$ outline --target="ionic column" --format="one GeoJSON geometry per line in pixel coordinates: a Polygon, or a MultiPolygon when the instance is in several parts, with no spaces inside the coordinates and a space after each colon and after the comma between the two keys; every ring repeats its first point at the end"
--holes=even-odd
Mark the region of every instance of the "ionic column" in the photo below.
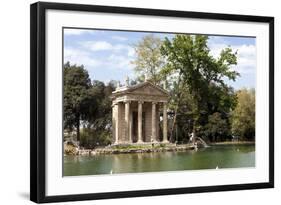
{"type": "Polygon", "coordinates": [[[142,143],[143,142],[142,139],[142,105],[143,103],[144,102],[140,101],[138,103],[138,143],[142,143]]]}
{"type": "Polygon", "coordinates": [[[153,142],[156,142],[156,104],[157,104],[156,102],[152,102],[152,138],[153,142]]]}
{"type": "Polygon", "coordinates": [[[130,115],[129,120],[129,142],[132,143],[133,143],[133,136],[132,138],[133,134],[133,120],[132,122],[133,118],[133,114],[130,109],[130,112],[129,117],[130,115]]]}
{"type": "Polygon", "coordinates": [[[163,104],[163,142],[167,143],[168,142],[167,133],[167,104],[165,101],[163,104]]]}
{"type": "Polygon", "coordinates": [[[125,140],[129,141],[130,143],[131,141],[130,126],[130,103],[131,102],[127,101],[125,103],[125,140]]]}
{"type": "Polygon", "coordinates": [[[119,130],[119,103],[116,103],[114,106],[114,112],[115,128],[115,144],[118,144],[119,130]]]}

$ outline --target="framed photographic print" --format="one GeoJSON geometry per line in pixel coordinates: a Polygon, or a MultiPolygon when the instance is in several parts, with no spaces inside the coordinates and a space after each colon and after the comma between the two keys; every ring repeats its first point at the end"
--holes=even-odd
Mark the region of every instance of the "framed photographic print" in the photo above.
{"type": "Polygon", "coordinates": [[[274,188],[274,17],[220,14],[166,10],[39,2],[31,5],[31,140],[30,197],[33,202],[49,202],[115,198],[250,189],[274,188]]]}

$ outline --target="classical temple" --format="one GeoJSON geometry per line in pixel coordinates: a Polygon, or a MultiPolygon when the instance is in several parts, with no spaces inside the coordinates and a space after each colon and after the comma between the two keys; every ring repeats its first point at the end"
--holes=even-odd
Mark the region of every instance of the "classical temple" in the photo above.
{"type": "Polygon", "coordinates": [[[111,97],[112,101],[112,116],[113,132],[114,144],[148,143],[168,143],[167,132],[167,103],[169,95],[166,90],[148,81],[131,86],[129,86],[128,79],[125,86],[116,88],[111,97]],[[163,133],[160,141],[160,123],[163,123],[163,133]],[[162,117],[160,118],[161,113],[162,117]]]}

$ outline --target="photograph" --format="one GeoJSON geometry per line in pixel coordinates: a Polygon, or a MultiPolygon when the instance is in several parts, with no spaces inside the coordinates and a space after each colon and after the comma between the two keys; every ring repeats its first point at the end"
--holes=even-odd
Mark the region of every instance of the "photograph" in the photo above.
{"type": "Polygon", "coordinates": [[[190,171],[255,168],[256,164],[255,142],[256,128],[256,36],[219,35],[213,34],[160,32],[74,27],[62,27],[62,45],[63,106],[63,129],[62,138],[63,154],[62,177],[88,175],[111,175],[137,173],[190,171]]]}
{"type": "Polygon", "coordinates": [[[274,16],[255,16],[248,14],[210,13],[202,11],[97,5],[37,2],[31,5],[30,20],[30,84],[30,199],[35,202],[55,202],[153,196],[270,188],[274,188],[274,16]]]}

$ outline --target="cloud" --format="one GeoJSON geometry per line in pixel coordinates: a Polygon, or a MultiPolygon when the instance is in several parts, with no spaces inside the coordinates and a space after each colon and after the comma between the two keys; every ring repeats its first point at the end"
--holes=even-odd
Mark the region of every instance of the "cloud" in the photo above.
{"type": "Polygon", "coordinates": [[[78,35],[89,34],[93,34],[96,32],[92,30],[82,29],[64,29],[64,35],[78,35]]]}
{"type": "Polygon", "coordinates": [[[80,42],[80,45],[85,48],[89,50],[94,52],[103,51],[108,51],[116,53],[123,53],[123,56],[125,53],[128,57],[132,57],[135,56],[135,49],[127,44],[113,44],[106,41],[82,41],[84,42],[80,42]]]}
{"type": "Polygon", "coordinates": [[[87,69],[100,68],[121,69],[129,70],[133,69],[132,65],[131,64],[132,57],[128,55],[129,54],[125,52],[120,53],[116,53],[108,52],[108,55],[104,55],[98,56],[94,55],[97,53],[88,51],[82,48],[78,48],[66,47],[64,50],[64,61],[66,62],[68,61],[72,63],[70,64],[76,64],[80,65],[83,64],[86,68],[87,69]]]}
{"type": "Polygon", "coordinates": [[[126,41],[129,40],[125,37],[121,36],[112,36],[113,41],[114,40],[121,41],[126,41]]]}
{"type": "Polygon", "coordinates": [[[86,42],[82,42],[81,45],[86,48],[91,50],[92,51],[99,51],[112,50],[113,46],[109,43],[105,41],[84,41],[86,42]]]}
{"type": "Polygon", "coordinates": [[[130,70],[134,68],[133,67],[131,63],[130,63],[132,59],[126,56],[120,55],[115,55],[113,54],[109,56],[108,59],[107,63],[109,67],[113,67],[114,68],[130,70]]]}
{"type": "Polygon", "coordinates": [[[103,81],[106,83],[112,80],[118,80],[123,81],[126,75],[127,76],[133,77],[134,72],[133,71],[133,65],[130,63],[133,58],[128,56],[128,52],[121,52],[117,53],[109,51],[102,53],[93,52],[82,47],[64,47],[64,60],[66,63],[68,60],[71,64],[84,65],[85,69],[87,69],[92,80],[94,79],[103,81]]]}
{"type": "Polygon", "coordinates": [[[135,49],[131,47],[129,48],[128,49],[128,56],[131,57],[135,57],[136,55],[135,49]]]}
{"type": "Polygon", "coordinates": [[[101,61],[100,63],[97,59],[96,61],[92,55],[91,57],[91,53],[85,51],[80,49],[67,47],[64,50],[64,60],[65,62],[69,61],[71,64],[75,64],[80,65],[82,64],[87,67],[87,66],[92,67],[96,67],[101,65],[101,61]]]}
{"type": "MultiPolygon", "coordinates": [[[[256,47],[253,45],[241,44],[243,45],[238,45],[230,46],[234,52],[237,51],[237,65],[232,67],[232,68],[241,74],[250,73],[255,73],[256,65],[256,47]]],[[[229,44],[224,43],[220,43],[212,42],[212,41],[208,43],[209,49],[210,47],[210,52],[215,58],[219,57],[221,52],[223,48],[229,47],[229,44]]]]}

